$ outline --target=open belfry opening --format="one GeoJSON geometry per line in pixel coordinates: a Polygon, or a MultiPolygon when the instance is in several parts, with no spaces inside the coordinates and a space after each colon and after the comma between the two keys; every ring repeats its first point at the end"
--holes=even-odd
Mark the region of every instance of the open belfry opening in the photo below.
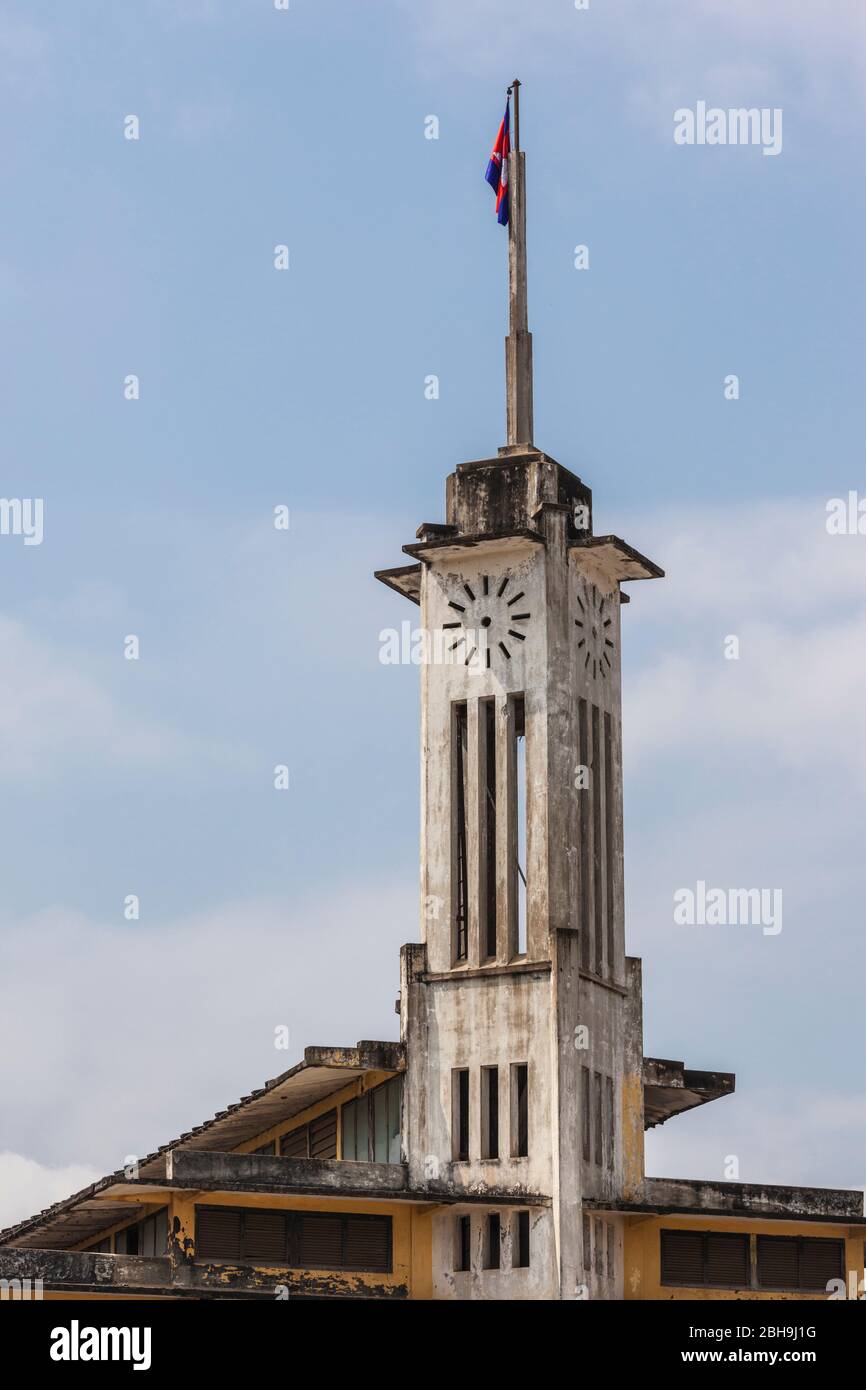
{"type": "Polygon", "coordinates": [[[527,303],[526,168],[515,112],[514,145],[505,121],[491,163],[507,225],[509,330],[505,347],[505,442],[488,458],[458,464],[446,479],[444,521],[423,522],[403,549],[409,561],[376,576],[416,608],[421,630],[444,638],[421,668],[420,910],[417,940],[401,950],[398,1040],[306,1049],[304,1061],[137,1163],[0,1235],[0,1277],[43,1280],[49,1295],[78,1294],[272,1298],[280,1286],[296,1297],[582,1299],[824,1296],[827,1282],[863,1267],[863,1193],[646,1177],[643,1131],[734,1091],[734,1076],[643,1055],[641,962],[625,953],[621,661],[626,584],[663,577],[661,569],[617,535],[596,533],[589,485],[534,443],[532,352],[527,303]]]}

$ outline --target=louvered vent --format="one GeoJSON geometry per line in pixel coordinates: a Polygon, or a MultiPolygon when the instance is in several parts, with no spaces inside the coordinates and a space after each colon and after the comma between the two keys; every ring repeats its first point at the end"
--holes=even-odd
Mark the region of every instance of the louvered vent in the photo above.
{"type": "Polygon", "coordinates": [[[221,1208],[199,1208],[197,1210],[196,1229],[196,1257],[203,1259],[237,1260],[241,1258],[241,1230],[242,1212],[221,1208]]]}

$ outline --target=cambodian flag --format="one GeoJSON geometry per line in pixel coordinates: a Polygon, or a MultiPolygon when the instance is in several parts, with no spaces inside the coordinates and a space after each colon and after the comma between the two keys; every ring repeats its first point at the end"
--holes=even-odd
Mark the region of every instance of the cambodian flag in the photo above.
{"type": "Polygon", "coordinates": [[[504,226],[509,223],[508,157],[510,150],[510,104],[507,100],[505,113],[500,125],[487,168],[485,177],[496,193],[496,209],[499,223],[504,226]]]}

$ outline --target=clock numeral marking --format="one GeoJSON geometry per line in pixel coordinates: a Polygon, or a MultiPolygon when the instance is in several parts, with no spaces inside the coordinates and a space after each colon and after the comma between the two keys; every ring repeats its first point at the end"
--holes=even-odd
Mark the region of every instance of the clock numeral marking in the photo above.
{"type": "Polygon", "coordinates": [[[475,595],[472,589],[468,583],[464,583],[463,587],[470,600],[475,601],[475,595]]]}
{"type": "Polygon", "coordinates": [[[523,613],[519,614],[512,615],[511,620],[514,621],[522,621],[527,620],[531,617],[531,613],[523,613]]]}
{"type": "Polygon", "coordinates": [[[502,581],[497,592],[497,597],[501,597],[504,593],[506,588],[510,581],[510,576],[506,576],[502,581]]]}
{"type": "Polygon", "coordinates": [[[519,593],[509,600],[507,602],[507,606],[511,606],[517,602],[525,596],[525,591],[520,591],[519,593]]]}
{"type": "Polygon", "coordinates": [[[498,645],[500,649],[503,653],[506,659],[511,659],[511,655],[509,650],[501,640],[498,645]]]}
{"type": "Polygon", "coordinates": [[[525,635],[515,630],[509,629],[507,634],[518,640],[522,641],[526,641],[525,635]]]}
{"type": "Polygon", "coordinates": [[[459,612],[465,613],[465,606],[459,604],[453,601],[449,601],[449,607],[459,612]]]}

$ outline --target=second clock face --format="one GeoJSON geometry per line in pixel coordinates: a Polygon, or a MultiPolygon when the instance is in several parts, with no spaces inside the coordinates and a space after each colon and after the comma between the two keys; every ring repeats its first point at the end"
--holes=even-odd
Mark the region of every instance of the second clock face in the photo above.
{"type": "Polygon", "coordinates": [[[599,675],[606,679],[612,669],[612,657],[615,647],[612,634],[614,630],[613,615],[613,599],[609,596],[602,596],[595,587],[587,586],[583,595],[577,594],[578,615],[575,619],[578,641],[578,660],[582,661],[584,670],[594,678],[599,675]]]}
{"type": "Polygon", "coordinates": [[[443,623],[443,629],[453,631],[454,637],[448,648],[455,653],[461,651],[466,665],[479,658],[488,669],[494,660],[509,661],[526,639],[526,629],[531,617],[525,592],[511,575],[483,575],[464,583],[451,596],[447,605],[454,615],[453,620],[443,623]]]}

